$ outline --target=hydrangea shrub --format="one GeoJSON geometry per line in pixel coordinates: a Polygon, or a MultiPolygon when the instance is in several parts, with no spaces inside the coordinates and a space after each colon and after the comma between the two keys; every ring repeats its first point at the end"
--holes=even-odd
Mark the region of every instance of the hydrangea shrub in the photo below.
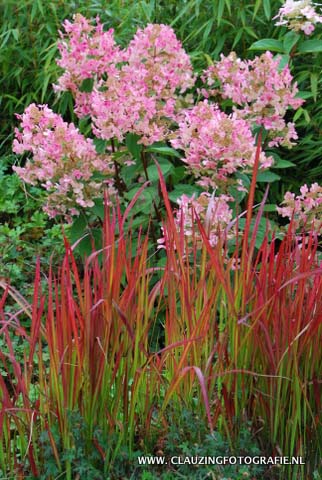
{"type": "MultiPolygon", "coordinates": [[[[154,160],[148,152],[161,146],[166,153],[173,149],[185,168],[185,175],[191,177],[204,191],[198,196],[184,195],[177,200],[177,229],[183,226],[186,236],[190,236],[193,220],[197,214],[206,225],[211,244],[215,245],[218,230],[226,227],[232,219],[230,186],[246,192],[248,187],[237,174],[251,174],[256,152],[255,130],[265,129],[268,148],[282,146],[291,148],[297,138],[294,123],[285,119],[289,111],[298,109],[303,103],[288,65],[281,66],[281,59],[268,51],[250,60],[242,60],[233,52],[216,62],[198,75],[194,73],[191,61],[171,27],[166,25],[150,24],[137,32],[126,48],[122,48],[115,42],[113,30],[106,30],[98,17],[92,22],[78,13],[71,21],[65,20],[59,43],[60,58],[56,61],[63,71],[54,88],[57,93],[68,91],[74,96],[76,116],[90,120],[91,136],[103,142],[103,149],[96,149],[93,138],[87,138],[72,124],[67,123],[46,105],[30,105],[21,117],[21,130],[17,129],[13,149],[16,154],[31,154],[23,167],[15,167],[16,172],[26,183],[40,183],[48,194],[44,209],[50,217],[61,216],[70,223],[83,210],[93,207],[95,199],[102,198],[104,189],[108,189],[108,199],[122,197],[122,182],[119,177],[121,166],[134,166],[142,160],[144,169],[145,180],[149,180],[147,163],[154,160]],[[128,148],[128,135],[136,137],[135,152],[128,148]],[[230,102],[230,111],[223,111],[222,102],[230,102]],[[197,90],[198,98],[194,101],[196,81],[203,86],[197,90]]],[[[320,187],[313,185],[309,191],[305,185],[299,198],[287,192],[284,205],[277,210],[282,215],[290,218],[294,214],[302,221],[308,209],[314,222],[314,212],[320,212],[320,187]]],[[[291,26],[293,13],[299,9],[302,16],[313,24],[319,23],[319,17],[312,14],[313,6],[308,2],[286,2],[279,12],[280,19],[286,16],[291,26]]],[[[260,169],[266,169],[273,165],[273,156],[262,151],[260,157],[260,169]]]]}

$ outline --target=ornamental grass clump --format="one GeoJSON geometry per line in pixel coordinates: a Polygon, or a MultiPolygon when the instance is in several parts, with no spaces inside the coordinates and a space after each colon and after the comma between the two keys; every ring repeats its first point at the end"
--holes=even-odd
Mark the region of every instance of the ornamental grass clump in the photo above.
{"type": "Polygon", "coordinates": [[[167,212],[164,222],[166,261],[164,266],[154,267],[148,257],[148,237],[141,234],[135,244],[135,232],[125,228],[130,209],[123,216],[119,210],[106,206],[102,249],[92,253],[82,269],[77,266],[72,249],[66,242],[66,255],[57,274],[48,273],[48,295],[42,294],[40,286],[41,270],[38,262],[32,306],[21,301],[16,314],[6,312],[4,307],[10,288],[6,289],[1,302],[1,332],[8,346],[0,354],[1,369],[7,373],[0,382],[1,430],[0,469],[7,475],[45,475],[50,480],[63,473],[68,480],[74,478],[80,467],[75,430],[70,418],[77,413],[85,424],[80,434],[84,445],[84,455],[94,459],[91,466],[107,475],[120,458],[122,448],[150,452],[166,438],[169,420],[180,428],[180,414],[183,408],[205,420],[210,433],[218,429],[228,438],[232,447],[245,422],[251,422],[254,437],[266,455],[304,456],[306,466],[284,467],[281,479],[297,472],[304,480],[316,467],[321,446],[320,430],[321,359],[319,348],[322,324],[322,270],[319,258],[317,233],[311,229],[301,237],[294,237],[292,224],[283,240],[266,238],[258,250],[252,248],[261,211],[256,214],[255,227],[248,238],[235,226],[237,245],[227,262],[228,240],[218,228],[216,243],[211,243],[197,213],[189,241],[183,228],[178,228],[161,176],[161,187],[167,212]],[[18,335],[25,344],[23,357],[19,359],[12,346],[12,334],[18,335]],[[30,332],[24,327],[20,319],[25,311],[32,317],[30,332]],[[55,474],[45,469],[49,460],[55,474]]]}

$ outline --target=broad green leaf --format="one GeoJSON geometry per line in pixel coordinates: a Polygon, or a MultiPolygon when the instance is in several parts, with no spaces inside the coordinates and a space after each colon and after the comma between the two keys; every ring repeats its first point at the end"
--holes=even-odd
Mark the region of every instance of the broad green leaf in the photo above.
{"type": "Polygon", "coordinates": [[[95,205],[90,209],[95,215],[103,221],[104,219],[104,215],[105,211],[102,197],[98,199],[95,199],[94,202],[95,205]]]}
{"type": "MultiPolygon", "coordinates": [[[[165,178],[170,174],[173,169],[173,164],[167,160],[165,159],[160,159],[158,162],[161,169],[162,173],[165,178]]],[[[159,176],[158,172],[157,167],[154,163],[153,165],[150,165],[147,169],[148,177],[151,182],[156,182],[159,180],[159,176]]]]}
{"type": "Polygon", "coordinates": [[[13,29],[12,32],[12,34],[15,40],[18,41],[19,37],[19,29],[15,28],[17,29],[13,29]]]}
{"type": "Polygon", "coordinates": [[[322,52],[322,40],[314,39],[316,40],[307,40],[303,42],[299,45],[297,49],[298,53],[317,53],[322,52]]]}
{"type": "Polygon", "coordinates": [[[73,243],[80,239],[85,233],[87,229],[87,221],[85,216],[81,214],[80,216],[76,217],[76,218],[73,223],[70,230],[70,238],[72,243],[73,243]]]}
{"type": "Polygon", "coordinates": [[[296,112],[293,117],[293,121],[295,122],[304,114],[304,110],[301,106],[296,112]]]}
{"type": "Polygon", "coordinates": [[[143,173],[143,169],[141,164],[136,163],[130,166],[124,165],[122,168],[121,172],[121,176],[125,183],[128,188],[130,187],[133,181],[138,175],[142,170],[142,175],[143,173]]]}
{"type": "Polygon", "coordinates": [[[229,193],[234,200],[234,207],[240,204],[242,200],[246,197],[247,193],[247,192],[239,190],[238,190],[236,186],[230,186],[228,190],[229,192],[229,193]]]}
{"type": "Polygon", "coordinates": [[[285,36],[283,42],[284,49],[286,53],[290,53],[292,49],[300,39],[300,35],[292,31],[289,31],[285,36]]]}
{"type": "Polygon", "coordinates": [[[267,38],[269,39],[262,39],[253,43],[249,49],[250,50],[268,50],[273,52],[284,53],[284,50],[282,42],[278,40],[267,38]]]}
{"type": "MultiPolygon", "coordinates": [[[[267,234],[267,231],[272,230],[272,222],[271,222],[267,219],[263,217],[259,220],[259,224],[256,231],[256,237],[255,244],[256,248],[260,248],[267,234]],[[270,225],[269,229],[268,225],[270,225]]],[[[251,237],[254,231],[254,229],[256,224],[256,220],[254,218],[251,222],[250,228],[250,232],[251,234],[249,238],[249,242],[251,241],[251,237]]],[[[240,219],[239,220],[239,226],[241,230],[245,229],[246,222],[246,218],[242,218],[240,219]]]]}
{"type": "Polygon", "coordinates": [[[278,66],[278,70],[281,71],[283,70],[286,65],[288,65],[290,58],[291,57],[287,54],[282,54],[284,55],[277,55],[277,56],[280,60],[280,62],[278,66]]]}
{"type": "Polygon", "coordinates": [[[207,66],[212,66],[214,65],[214,61],[213,60],[207,53],[203,53],[203,55],[207,62],[207,66]]]}
{"type": "Polygon", "coordinates": [[[312,94],[313,93],[304,91],[300,91],[296,94],[296,98],[301,98],[305,100],[311,98],[312,98],[312,94]]]}
{"type": "Polygon", "coordinates": [[[172,202],[176,203],[177,199],[184,195],[191,197],[194,195],[196,196],[194,197],[198,197],[200,193],[200,191],[198,187],[194,185],[189,185],[179,184],[181,185],[176,185],[173,191],[167,193],[169,197],[172,202]]]}
{"type": "Polygon", "coordinates": [[[264,171],[266,172],[260,172],[257,176],[257,182],[261,182],[270,183],[280,180],[281,177],[278,175],[274,173],[269,171],[264,171]]]}
{"type": "Polygon", "coordinates": [[[186,167],[184,166],[179,166],[174,168],[172,174],[171,172],[172,178],[172,180],[174,184],[179,183],[185,176],[186,171],[186,167]]]}
{"type": "Polygon", "coordinates": [[[295,166],[295,164],[294,163],[287,160],[282,159],[278,159],[274,164],[272,168],[279,169],[290,168],[295,166]]]}
{"type": "Polygon", "coordinates": [[[241,172],[237,172],[236,174],[236,178],[240,180],[242,180],[242,184],[248,189],[250,186],[251,181],[250,177],[246,174],[241,172]]]}
{"type": "Polygon", "coordinates": [[[217,40],[217,42],[216,47],[213,52],[214,59],[215,58],[217,58],[222,51],[224,45],[226,41],[227,36],[225,33],[215,40],[217,40]]]}
{"type": "Polygon", "coordinates": [[[131,227],[132,229],[147,228],[149,224],[149,216],[145,215],[140,215],[131,220],[131,227]]]}
{"type": "Polygon", "coordinates": [[[106,153],[106,149],[109,141],[97,138],[95,138],[94,137],[93,142],[95,146],[96,151],[98,154],[102,154],[106,153]]]}
{"type": "Polygon", "coordinates": [[[142,149],[142,145],[137,143],[140,138],[138,135],[130,133],[129,132],[126,136],[126,145],[129,151],[132,155],[135,160],[140,161],[140,158],[142,149]]]}
{"type": "MultiPolygon", "coordinates": [[[[146,187],[141,193],[132,209],[133,213],[141,213],[149,215],[154,209],[153,203],[158,199],[158,190],[156,186],[146,187]]],[[[130,202],[133,198],[141,187],[135,187],[129,191],[125,193],[125,196],[130,202]]]]}
{"type": "Polygon", "coordinates": [[[266,204],[264,207],[264,211],[267,212],[276,212],[276,205],[274,204],[266,204]]]}
{"type": "Polygon", "coordinates": [[[94,84],[94,79],[92,78],[87,78],[83,80],[82,83],[79,88],[80,91],[83,92],[89,93],[92,92],[94,84]]]}
{"type": "MultiPolygon", "coordinates": [[[[153,187],[148,187],[143,190],[138,198],[137,203],[141,202],[148,199],[151,201],[157,196],[157,190],[156,186],[151,186],[153,187]]],[[[136,186],[130,190],[131,191],[125,193],[124,195],[128,200],[132,200],[137,193],[140,189],[141,185],[140,186],[136,186]]]]}
{"type": "Polygon", "coordinates": [[[181,158],[180,154],[177,151],[170,147],[166,146],[156,146],[152,145],[148,147],[147,146],[146,151],[149,152],[158,153],[164,155],[176,157],[181,158]]]}

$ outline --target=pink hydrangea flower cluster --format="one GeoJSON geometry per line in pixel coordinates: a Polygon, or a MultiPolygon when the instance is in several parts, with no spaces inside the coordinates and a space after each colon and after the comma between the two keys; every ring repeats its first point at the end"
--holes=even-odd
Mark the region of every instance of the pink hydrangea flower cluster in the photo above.
{"type": "MultiPolygon", "coordinates": [[[[196,215],[197,215],[204,229],[210,244],[213,248],[218,243],[219,235],[223,233],[227,226],[232,221],[232,210],[229,206],[229,202],[233,201],[233,198],[227,195],[220,195],[216,197],[204,191],[199,197],[183,195],[177,200],[178,208],[175,213],[175,222],[178,232],[182,231],[189,245],[194,238],[193,244],[200,248],[203,244],[202,237],[196,222],[196,215]]],[[[158,240],[159,248],[163,248],[166,241],[167,232],[163,229],[164,238],[158,240]]],[[[233,235],[233,231],[227,232],[227,238],[233,235]]]]}
{"type": "Polygon", "coordinates": [[[315,29],[316,24],[322,23],[322,16],[316,12],[315,8],[318,4],[311,3],[311,0],[301,0],[297,1],[291,0],[287,0],[284,4],[279,10],[278,15],[274,19],[279,19],[275,25],[280,26],[287,26],[291,30],[296,32],[303,31],[307,35],[311,35],[315,29]]]}
{"type": "MultiPolygon", "coordinates": [[[[229,176],[240,169],[250,170],[254,163],[256,150],[252,133],[249,124],[246,120],[237,117],[235,113],[228,115],[221,111],[217,105],[210,104],[206,99],[189,110],[185,110],[175,138],[171,141],[173,147],[184,150],[185,154],[184,160],[188,167],[189,171],[193,173],[196,178],[200,178],[197,183],[206,189],[218,187],[227,182],[229,176]]],[[[260,161],[263,169],[272,165],[273,160],[262,152],[260,161]]]]}
{"type": "Polygon", "coordinates": [[[296,196],[294,193],[288,192],[284,195],[283,207],[277,207],[277,210],[280,215],[293,219],[295,229],[301,228],[306,225],[311,226],[313,222],[315,231],[320,231],[322,227],[322,187],[316,183],[314,183],[309,187],[305,184],[300,189],[301,194],[296,196]]]}
{"type": "Polygon", "coordinates": [[[291,147],[297,136],[293,123],[285,123],[284,117],[289,107],[296,109],[303,104],[303,100],[295,97],[298,92],[297,84],[292,82],[293,78],[287,65],[279,70],[280,58],[273,58],[272,52],[267,52],[252,60],[241,61],[233,51],[226,57],[222,55],[221,60],[206,70],[202,78],[208,87],[215,87],[207,91],[205,88],[203,92],[207,98],[213,95],[218,95],[225,99],[230,98],[234,104],[233,110],[239,118],[243,118],[257,125],[263,125],[269,133],[269,147],[280,145],[291,147]]]}
{"type": "Polygon", "coordinates": [[[80,116],[89,115],[91,102],[89,93],[80,91],[80,89],[84,80],[91,79],[97,81],[101,80],[103,76],[117,75],[117,70],[116,65],[124,60],[124,53],[115,42],[113,29],[104,32],[103,25],[97,17],[95,25],[80,14],[76,14],[73,18],[73,22],[66,20],[63,24],[65,35],[60,31],[61,41],[57,44],[61,58],[57,60],[57,64],[64,69],[63,75],[58,79],[58,83],[54,87],[55,91],[71,91],[75,99],[76,106],[75,111],[80,116]]]}
{"type": "Polygon", "coordinates": [[[90,114],[93,125],[93,131],[96,136],[107,140],[115,137],[122,141],[126,133],[131,132],[139,135],[143,144],[149,144],[166,139],[170,132],[170,126],[176,118],[178,109],[178,96],[194,85],[195,81],[190,60],[171,27],[164,25],[149,25],[143,30],[139,29],[127,48],[122,51],[115,45],[112,31],[104,32],[98,19],[96,20],[97,26],[93,27],[85,18],[78,14],[74,19],[74,23],[65,22],[66,34],[60,48],[62,58],[57,63],[66,70],[59,80],[57,90],[71,90],[76,99],[76,111],[79,116],[90,114]],[[79,91],[80,82],[86,77],[94,80],[93,91],[89,93],[79,91]]]}
{"type": "Polygon", "coordinates": [[[40,183],[48,192],[48,199],[44,209],[51,218],[60,215],[65,216],[66,220],[70,221],[72,216],[79,215],[81,207],[86,208],[94,205],[93,199],[101,196],[104,183],[108,189],[110,194],[114,193],[113,184],[114,169],[109,156],[101,156],[97,155],[93,141],[84,137],[73,124],[65,123],[61,116],[55,113],[45,105],[39,105],[31,104],[25,111],[23,115],[18,115],[21,121],[22,132],[16,128],[13,146],[13,151],[19,155],[29,151],[32,155],[32,159],[27,160],[25,167],[14,167],[15,172],[27,183],[32,184],[40,183]],[[98,180],[93,177],[94,172],[100,172],[105,176],[105,180],[98,180]]]}

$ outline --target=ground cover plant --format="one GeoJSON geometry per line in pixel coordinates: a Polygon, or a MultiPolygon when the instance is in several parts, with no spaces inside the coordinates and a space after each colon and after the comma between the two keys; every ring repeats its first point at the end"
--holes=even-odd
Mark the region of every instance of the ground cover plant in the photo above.
{"type": "MultiPolygon", "coordinates": [[[[314,68],[322,51],[319,7],[305,0],[276,5],[275,14],[267,1],[242,7],[235,20],[235,38],[231,37],[232,7],[229,1],[219,2],[212,12],[213,20],[201,21],[209,6],[205,4],[199,16],[199,2],[191,1],[178,15],[172,2],[161,14],[166,22],[156,22],[161,10],[151,5],[112,2],[110,12],[92,2],[63,22],[57,44],[48,48],[47,66],[56,74],[53,87],[58,103],[46,97],[49,80],[43,83],[41,104],[32,101],[18,114],[11,153],[5,157],[0,178],[3,224],[0,231],[4,239],[1,255],[6,266],[1,273],[0,432],[0,471],[3,478],[262,478],[319,478],[321,451],[321,371],[322,269],[321,264],[322,192],[318,166],[306,182],[287,178],[285,172],[295,166],[297,143],[312,161],[317,159],[315,128],[319,129],[318,108],[319,74],[314,68]],[[140,463],[141,455],[155,455],[159,458],[234,455],[303,457],[304,465],[205,465],[201,467],[178,463],[152,469],[140,463]],[[181,42],[177,35],[186,31],[185,17],[193,8],[200,27],[181,42]],[[124,12],[124,31],[111,28],[112,13],[124,12]],[[254,29],[244,24],[247,17],[262,25],[261,40],[254,29]],[[205,43],[217,21],[217,41],[205,43]],[[189,42],[198,42],[204,50],[188,52],[189,42]],[[30,261],[29,281],[19,279],[30,261]],[[136,11],[138,27],[127,23],[136,11]],[[219,41],[219,32],[230,44],[231,50],[219,41]],[[86,8],[102,16],[85,17],[86,8]]],[[[35,19],[40,2],[31,10],[31,26],[35,19]]],[[[59,12],[65,12],[63,4],[54,11],[56,25],[59,12]]],[[[16,11],[21,20],[25,12],[23,6],[16,11]]],[[[4,46],[12,35],[4,35],[4,46]]]]}

